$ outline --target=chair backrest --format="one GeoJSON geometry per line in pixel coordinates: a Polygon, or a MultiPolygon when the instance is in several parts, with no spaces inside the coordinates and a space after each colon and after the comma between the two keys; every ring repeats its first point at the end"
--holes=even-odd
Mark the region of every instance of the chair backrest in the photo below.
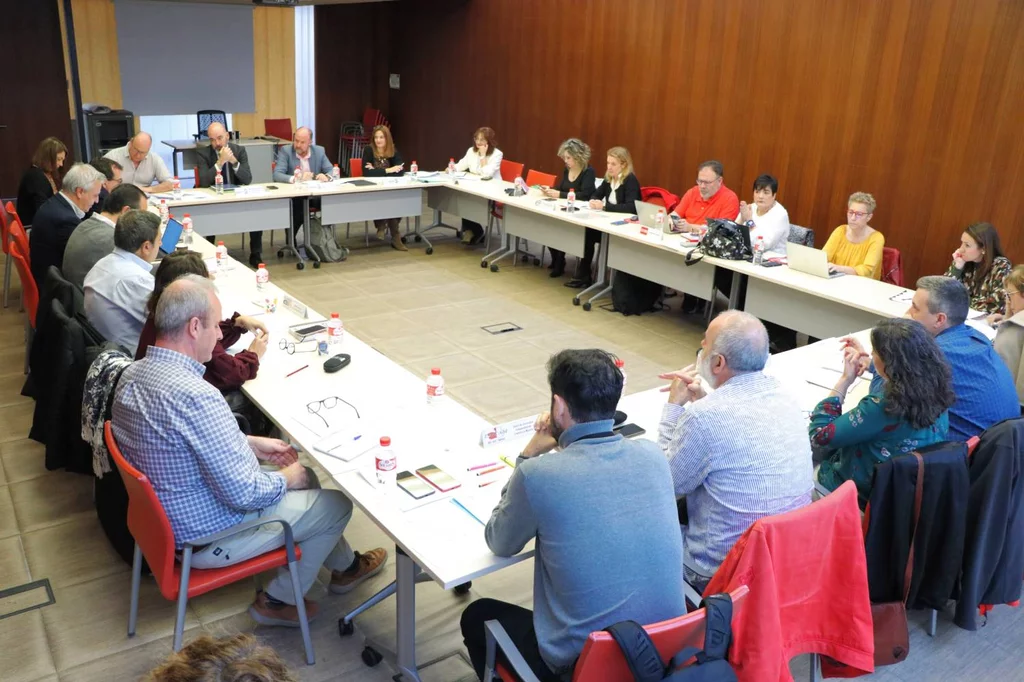
{"type": "Polygon", "coordinates": [[[884,247],[883,252],[881,281],[899,286],[903,286],[902,260],[900,250],[890,247],[884,247]]]}
{"type": "MultiPolygon", "coordinates": [[[[629,682],[634,679],[619,646],[608,632],[598,631],[588,636],[574,670],[573,677],[574,682],[629,682]]],[[[703,648],[706,610],[702,608],[676,618],[644,627],[658,651],[663,663],[667,665],[673,656],[688,647],[703,648]]],[[[733,603],[733,618],[735,619],[749,590],[746,586],[741,586],[729,593],[733,603]]]]}
{"type": "Polygon", "coordinates": [[[789,234],[786,241],[799,244],[813,248],[814,244],[814,234],[813,230],[790,223],[789,234]]]}
{"type": "Polygon", "coordinates": [[[126,461],[115,440],[109,420],[104,423],[104,440],[123,481],[129,497],[128,514],[128,528],[142,552],[157,582],[163,596],[169,600],[176,599],[178,591],[178,583],[174,576],[175,541],[169,520],[148,478],[126,461]]]}
{"type": "Polygon", "coordinates": [[[265,135],[272,136],[285,140],[291,140],[293,135],[292,126],[292,122],[290,118],[282,118],[278,119],[264,119],[265,129],[265,135]]]}
{"type": "Polygon", "coordinates": [[[14,203],[9,201],[5,206],[7,214],[8,226],[8,231],[12,240],[23,239],[23,253],[29,253],[29,247],[26,229],[18,213],[15,208],[14,203]]]}
{"type": "Polygon", "coordinates": [[[349,162],[349,177],[363,177],[362,159],[360,158],[351,158],[349,162]]]}
{"type": "Polygon", "coordinates": [[[193,167],[194,179],[194,187],[199,189],[200,185],[199,169],[197,165],[193,167]]]}
{"type": "Polygon", "coordinates": [[[23,302],[31,326],[34,330],[36,326],[36,316],[39,299],[39,293],[37,285],[31,272],[28,250],[18,241],[12,241],[10,248],[10,254],[14,261],[21,282],[23,302]]]}
{"type": "Polygon", "coordinates": [[[9,253],[9,243],[11,238],[9,225],[6,210],[0,205],[0,240],[2,240],[2,251],[5,255],[9,253]]]}
{"type": "Polygon", "coordinates": [[[364,134],[369,134],[374,126],[382,115],[380,110],[369,107],[364,108],[363,120],[362,122],[364,134]]]}
{"type": "Polygon", "coordinates": [[[502,180],[508,182],[512,182],[517,177],[521,177],[524,169],[524,164],[507,160],[508,159],[502,159],[499,172],[502,180]]]}
{"type": "Polygon", "coordinates": [[[201,110],[196,112],[198,129],[198,135],[200,139],[208,138],[206,132],[210,124],[214,122],[219,122],[227,129],[227,117],[226,112],[218,110],[201,110]]]}
{"type": "Polygon", "coordinates": [[[532,169],[527,172],[525,183],[529,186],[540,185],[553,186],[557,181],[556,175],[548,174],[532,169]]]}

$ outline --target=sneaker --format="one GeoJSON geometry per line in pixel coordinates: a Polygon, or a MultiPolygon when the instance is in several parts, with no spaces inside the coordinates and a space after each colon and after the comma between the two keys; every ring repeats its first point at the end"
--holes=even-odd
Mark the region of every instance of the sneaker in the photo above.
{"type": "MultiPolygon", "coordinates": [[[[249,609],[249,614],[259,625],[290,627],[300,627],[298,610],[295,606],[287,604],[273,603],[269,601],[267,593],[261,590],[257,594],[256,599],[249,609]]],[[[317,603],[304,598],[307,620],[311,623],[315,618],[319,609],[317,603]]]]}
{"type": "Polygon", "coordinates": [[[388,551],[380,547],[365,553],[356,552],[355,556],[358,561],[358,569],[354,574],[341,571],[332,571],[331,579],[329,588],[331,593],[340,594],[348,593],[364,581],[380,572],[386,563],[388,556],[388,551]]]}
{"type": "Polygon", "coordinates": [[[586,280],[580,279],[573,279],[563,285],[564,286],[570,288],[578,289],[582,288],[586,288],[592,285],[592,283],[586,280]]]}
{"type": "Polygon", "coordinates": [[[464,244],[468,245],[472,243],[474,238],[473,232],[469,230],[462,230],[461,241],[464,244]]]}

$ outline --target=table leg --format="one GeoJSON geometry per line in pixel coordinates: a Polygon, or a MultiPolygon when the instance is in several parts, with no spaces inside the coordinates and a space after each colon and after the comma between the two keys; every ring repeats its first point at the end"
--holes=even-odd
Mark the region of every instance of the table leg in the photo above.
{"type": "Polygon", "coordinates": [[[461,229],[444,223],[442,213],[439,209],[434,209],[434,222],[426,227],[423,231],[424,232],[441,227],[455,230],[457,232],[461,229]]]}
{"type": "Polygon", "coordinates": [[[729,302],[729,310],[735,310],[740,308],[739,301],[741,287],[744,283],[745,275],[735,270],[732,274],[732,279],[729,302]]]}
{"type": "Polygon", "coordinates": [[[172,155],[173,177],[179,177],[179,168],[178,157],[179,151],[175,149],[172,151],[172,155]]]}
{"type": "MultiPolygon", "coordinates": [[[[592,292],[596,293],[602,292],[608,287],[607,270],[609,239],[608,233],[601,232],[600,252],[598,258],[598,266],[599,280],[574,296],[573,301],[573,305],[579,305],[583,297],[592,292]]],[[[587,302],[590,303],[599,296],[595,295],[587,302]]],[[[589,305],[584,309],[589,310],[589,305]]]]}
{"type": "Polygon", "coordinates": [[[396,548],[396,580],[397,584],[396,595],[396,665],[399,676],[411,682],[421,682],[417,671],[415,645],[416,627],[415,601],[416,575],[419,569],[413,560],[400,548],[396,548]]]}
{"type": "Polygon", "coordinates": [[[421,228],[421,216],[418,215],[414,217],[415,223],[414,234],[417,242],[418,241],[422,240],[426,247],[426,254],[430,256],[433,252],[433,247],[431,243],[424,233],[426,231],[421,228]]]}
{"type": "MultiPolygon", "coordinates": [[[[314,260],[314,267],[319,267],[320,260],[315,251],[310,247],[311,241],[311,234],[310,225],[311,221],[310,212],[310,197],[304,197],[304,213],[305,219],[303,224],[304,242],[307,258],[314,260]]],[[[299,258],[301,262],[304,260],[296,248],[296,254],[299,258]]]]}

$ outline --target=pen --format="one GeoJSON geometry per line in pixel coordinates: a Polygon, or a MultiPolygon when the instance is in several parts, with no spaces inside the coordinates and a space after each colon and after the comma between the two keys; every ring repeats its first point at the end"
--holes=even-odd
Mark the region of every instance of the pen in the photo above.
{"type": "Polygon", "coordinates": [[[499,458],[503,463],[510,467],[515,468],[516,465],[514,460],[504,455],[500,455],[499,458]]]}
{"type": "Polygon", "coordinates": [[[290,377],[295,374],[307,368],[308,368],[309,365],[307,364],[291,372],[286,375],[286,378],[290,377]]]}
{"type": "Polygon", "coordinates": [[[476,475],[479,476],[488,474],[496,472],[502,470],[502,466],[500,465],[481,471],[477,472],[476,475]]]}
{"type": "Polygon", "coordinates": [[[462,504],[455,498],[450,498],[453,503],[469,515],[480,523],[486,525],[486,522],[481,520],[466,507],[462,504]]]}
{"type": "Polygon", "coordinates": [[[492,462],[490,463],[482,464],[467,468],[467,471],[475,471],[481,469],[492,467],[498,464],[498,462],[492,462]]]}
{"type": "Polygon", "coordinates": [[[478,488],[481,488],[492,484],[497,481],[493,480],[491,480],[486,482],[478,484],[478,488]]]}

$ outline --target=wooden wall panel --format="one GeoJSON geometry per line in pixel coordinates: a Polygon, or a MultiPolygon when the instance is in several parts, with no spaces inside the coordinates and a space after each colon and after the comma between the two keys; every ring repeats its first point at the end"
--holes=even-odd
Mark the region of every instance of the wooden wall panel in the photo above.
{"type": "MultiPolygon", "coordinates": [[[[555,151],[564,137],[580,136],[595,149],[594,167],[603,172],[605,148],[619,143],[631,148],[642,184],[666,186],[679,194],[692,184],[698,162],[716,157],[725,164],[727,184],[747,198],[754,177],[768,171],[780,178],[780,197],[795,223],[814,227],[819,245],[845,217],[845,199],[853,191],[870,191],[880,203],[873,222],[902,253],[909,278],[945,270],[963,227],[976,220],[991,220],[999,229],[1011,260],[1024,260],[1020,208],[1012,198],[1024,180],[1024,140],[1019,123],[1024,104],[1024,4],[1016,0],[729,0],[588,0],[584,3],[553,3],[542,0],[403,0],[388,7],[390,35],[373,39],[373,54],[388,56],[388,70],[375,72],[370,85],[345,68],[318,75],[318,122],[354,117],[376,90],[404,155],[432,168],[465,150],[477,125],[494,126],[506,157],[549,172],[561,170],[555,151]],[[379,74],[401,73],[402,89],[380,94],[379,74]],[[331,88],[346,89],[346,96],[323,94],[331,88]]],[[[349,24],[345,36],[375,36],[368,25],[349,24]]],[[[331,15],[317,8],[318,32],[331,15]]],[[[361,69],[368,69],[366,55],[357,55],[361,69]]]]}
{"type": "Polygon", "coordinates": [[[256,112],[238,112],[233,114],[233,127],[241,132],[244,136],[261,135],[265,133],[264,118],[291,118],[294,128],[296,124],[295,67],[295,16],[293,8],[256,7],[253,11],[255,90],[256,112]]]}
{"type": "Polygon", "coordinates": [[[72,12],[77,52],[79,74],[83,103],[99,103],[119,110],[123,105],[115,13],[113,0],[72,0],[72,12]]]}

